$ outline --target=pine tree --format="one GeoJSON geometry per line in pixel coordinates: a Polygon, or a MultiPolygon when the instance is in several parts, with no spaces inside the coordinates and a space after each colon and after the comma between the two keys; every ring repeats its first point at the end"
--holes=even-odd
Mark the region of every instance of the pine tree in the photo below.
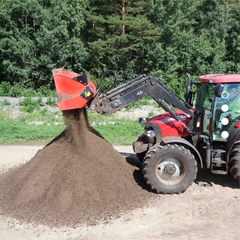
{"type": "Polygon", "coordinates": [[[150,8],[149,3],[152,1],[145,1],[139,0],[137,1],[124,0],[120,1],[91,1],[88,20],[86,31],[89,38],[86,37],[88,49],[91,57],[91,60],[94,59],[94,65],[101,69],[112,68],[120,72],[126,77],[135,73],[140,73],[144,72],[142,60],[146,55],[146,45],[154,39],[154,37],[158,35],[158,29],[148,18],[150,8]]]}

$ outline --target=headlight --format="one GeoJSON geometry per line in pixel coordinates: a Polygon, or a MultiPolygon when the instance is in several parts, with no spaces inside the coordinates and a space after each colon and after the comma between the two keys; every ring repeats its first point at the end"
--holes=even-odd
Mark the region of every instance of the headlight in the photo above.
{"type": "Polygon", "coordinates": [[[152,130],[147,130],[146,134],[148,138],[150,143],[154,143],[156,136],[155,132],[152,130]]]}

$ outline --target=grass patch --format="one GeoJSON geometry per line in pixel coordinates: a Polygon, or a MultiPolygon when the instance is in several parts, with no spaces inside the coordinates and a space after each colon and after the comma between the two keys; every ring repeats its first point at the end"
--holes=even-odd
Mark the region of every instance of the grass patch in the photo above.
{"type": "MultiPolygon", "coordinates": [[[[24,112],[17,117],[12,118],[8,112],[4,112],[0,110],[0,144],[11,144],[15,143],[22,144],[33,144],[37,145],[41,144],[44,145],[60,134],[65,128],[63,119],[61,111],[51,112],[46,109],[40,109],[36,108],[31,112],[24,112]]],[[[108,115],[100,115],[92,111],[88,111],[88,116],[90,124],[112,145],[131,145],[138,137],[142,133],[142,128],[137,121],[122,119],[118,119],[115,113],[108,115]]]]}
{"type": "Polygon", "coordinates": [[[43,103],[41,98],[39,98],[36,100],[35,100],[31,98],[28,97],[26,98],[22,101],[20,102],[20,106],[22,106],[21,110],[24,112],[32,113],[33,112],[36,110],[39,110],[41,106],[44,106],[44,103],[43,103]]]}
{"type": "Polygon", "coordinates": [[[63,120],[61,111],[53,112],[48,111],[45,107],[44,109],[35,110],[34,112],[30,113],[26,112],[17,117],[17,121],[22,122],[26,122],[32,124],[39,122],[42,122],[43,124],[50,125],[63,125],[63,120]]]}
{"type": "Polygon", "coordinates": [[[6,144],[26,142],[31,140],[41,139],[45,139],[47,141],[58,135],[64,128],[63,123],[62,125],[62,120],[58,114],[51,113],[45,109],[43,110],[35,111],[32,113],[24,113],[17,117],[12,118],[8,112],[4,111],[0,111],[0,133],[1,131],[0,140],[0,144],[6,144]],[[58,116],[58,118],[55,117],[58,116]]]}
{"type": "MultiPolygon", "coordinates": [[[[0,96],[10,96],[14,97],[25,96],[26,98],[20,102],[21,109],[21,114],[17,117],[9,112],[1,110],[4,106],[12,104],[6,100],[0,102],[0,144],[10,144],[15,143],[22,144],[45,144],[61,133],[65,127],[61,111],[53,112],[49,111],[45,108],[41,97],[45,96],[49,96],[46,103],[47,106],[56,106],[56,91],[49,91],[47,87],[43,87],[37,92],[33,91],[33,90],[16,86],[11,87],[7,82],[0,83],[0,96]],[[39,98],[30,98],[35,96],[39,98]]],[[[117,113],[113,113],[108,115],[100,115],[93,111],[88,111],[88,118],[91,125],[112,145],[131,145],[138,137],[142,133],[142,128],[138,121],[121,118],[118,117],[117,113]]],[[[127,107],[127,110],[137,108],[144,105],[149,105],[157,107],[156,103],[150,96],[144,96],[142,100],[127,107]]],[[[147,117],[152,117],[155,113],[150,111],[147,117]]]]}
{"type": "Polygon", "coordinates": [[[142,128],[138,121],[128,119],[128,120],[122,118],[118,118],[117,114],[113,113],[108,115],[104,115],[96,114],[98,113],[92,111],[88,111],[88,118],[90,123],[107,141],[113,145],[132,145],[133,142],[137,140],[143,129],[142,128]]]}
{"type": "Polygon", "coordinates": [[[95,128],[107,141],[113,145],[132,145],[133,142],[137,140],[138,136],[140,135],[142,131],[142,127],[138,123],[134,121],[128,120],[129,121],[124,121],[113,123],[101,125],[96,125],[95,128]]]}
{"type": "Polygon", "coordinates": [[[58,135],[64,129],[64,125],[49,125],[45,123],[37,125],[31,124],[30,125],[27,121],[23,121],[23,119],[19,118],[11,118],[7,117],[2,114],[0,114],[0,133],[1,131],[0,142],[2,144],[9,144],[19,142],[24,142],[35,139],[44,138],[48,138],[49,139],[54,137],[58,135]]]}

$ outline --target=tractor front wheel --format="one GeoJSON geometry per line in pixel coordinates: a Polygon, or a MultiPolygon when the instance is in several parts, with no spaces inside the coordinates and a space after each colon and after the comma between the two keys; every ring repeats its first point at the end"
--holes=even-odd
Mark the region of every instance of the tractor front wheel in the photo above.
{"type": "Polygon", "coordinates": [[[230,173],[236,181],[240,183],[240,139],[239,137],[237,141],[234,145],[230,153],[229,164],[229,171],[230,173]]]}
{"type": "Polygon", "coordinates": [[[154,190],[158,193],[171,194],[184,192],[193,182],[196,178],[197,170],[197,163],[192,153],[182,145],[174,144],[168,144],[163,146],[161,145],[156,145],[151,148],[145,156],[142,170],[143,172],[144,178],[151,187],[153,191],[154,190]]]}

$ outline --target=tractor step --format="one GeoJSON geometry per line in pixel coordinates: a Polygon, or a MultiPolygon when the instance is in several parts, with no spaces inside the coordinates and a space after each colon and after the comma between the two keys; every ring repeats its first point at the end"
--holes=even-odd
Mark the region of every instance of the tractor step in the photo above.
{"type": "Polygon", "coordinates": [[[227,166],[226,162],[222,160],[217,160],[219,161],[213,161],[212,164],[211,168],[211,172],[215,174],[227,174],[227,166]]]}
{"type": "Polygon", "coordinates": [[[215,169],[213,170],[212,168],[211,171],[213,174],[225,175],[229,173],[227,171],[222,169],[223,170],[217,169],[219,170],[215,169]]]}
{"type": "Polygon", "coordinates": [[[215,174],[227,174],[227,165],[225,161],[219,160],[221,161],[213,161],[212,164],[211,168],[211,172],[215,174]]]}
{"type": "Polygon", "coordinates": [[[212,159],[211,172],[215,174],[227,174],[227,165],[226,161],[222,160],[225,159],[225,154],[226,154],[225,150],[219,149],[218,149],[213,152],[212,159]]]}

